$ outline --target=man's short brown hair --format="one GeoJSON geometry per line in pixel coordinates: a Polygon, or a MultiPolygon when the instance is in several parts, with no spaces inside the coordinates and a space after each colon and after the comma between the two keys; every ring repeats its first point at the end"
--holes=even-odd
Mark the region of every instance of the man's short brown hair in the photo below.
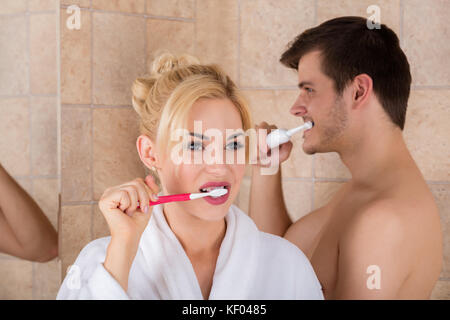
{"type": "Polygon", "coordinates": [[[384,24],[379,24],[380,28],[368,29],[366,18],[358,17],[339,17],[325,22],[316,27],[307,30],[302,33],[289,44],[287,49],[282,55],[280,62],[286,66],[297,70],[300,58],[313,50],[321,51],[322,62],[321,67],[322,71],[334,81],[336,92],[341,95],[346,85],[358,75],[364,73],[372,78],[374,91],[382,106],[392,121],[403,130],[404,126],[407,106],[410,91],[411,79],[409,64],[405,55],[400,47],[399,40],[395,33],[384,24]]]}

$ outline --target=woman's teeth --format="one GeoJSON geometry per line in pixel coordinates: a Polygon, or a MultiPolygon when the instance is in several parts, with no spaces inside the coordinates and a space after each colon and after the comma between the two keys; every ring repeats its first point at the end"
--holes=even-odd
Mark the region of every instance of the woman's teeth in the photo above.
{"type": "Polygon", "coordinates": [[[200,189],[201,192],[209,192],[215,189],[222,189],[227,187],[224,186],[220,186],[222,187],[212,187],[208,188],[200,189]]]}

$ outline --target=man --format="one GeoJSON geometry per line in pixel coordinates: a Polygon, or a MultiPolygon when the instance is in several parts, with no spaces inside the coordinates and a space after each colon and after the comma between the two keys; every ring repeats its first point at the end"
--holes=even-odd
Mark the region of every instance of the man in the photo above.
{"type": "MultiPolygon", "coordinates": [[[[341,17],[326,22],[299,35],[279,60],[286,66],[298,71],[299,96],[290,110],[292,115],[314,123],[314,127],[304,133],[303,151],[308,154],[337,152],[352,176],[326,205],[291,223],[282,197],[280,169],[276,175],[263,175],[259,164],[253,166],[250,202],[250,215],[261,230],[283,236],[299,247],[310,260],[320,281],[326,299],[428,299],[439,276],[442,263],[442,237],[438,209],[424,179],[406,147],[402,134],[411,82],[409,65],[394,32],[383,24],[380,29],[368,30],[365,19],[357,17],[341,17]]],[[[281,162],[288,158],[292,147],[291,142],[280,145],[279,156],[281,162]]],[[[265,122],[259,128],[274,129],[265,122]]],[[[260,146],[263,156],[267,150],[260,146]]]]}
{"type": "Polygon", "coordinates": [[[0,164],[0,252],[24,259],[39,262],[44,262],[54,259],[58,254],[58,244],[57,233],[46,216],[35,202],[14,180],[0,164]]]}

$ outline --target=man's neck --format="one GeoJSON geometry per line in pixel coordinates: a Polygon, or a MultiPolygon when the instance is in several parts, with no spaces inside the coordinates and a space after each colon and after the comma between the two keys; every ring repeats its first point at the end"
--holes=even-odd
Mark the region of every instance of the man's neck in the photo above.
{"type": "Polygon", "coordinates": [[[352,146],[338,152],[343,162],[348,168],[352,176],[352,182],[361,186],[377,187],[378,186],[382,187],[395,182],[404,170],[412,171],[410,170],[419,171],[408,150],[402,135],[402,131],[398,128],[392,128],[385,130],[380,130],[377,132],[370,132],[364,135],[352,146]]]}

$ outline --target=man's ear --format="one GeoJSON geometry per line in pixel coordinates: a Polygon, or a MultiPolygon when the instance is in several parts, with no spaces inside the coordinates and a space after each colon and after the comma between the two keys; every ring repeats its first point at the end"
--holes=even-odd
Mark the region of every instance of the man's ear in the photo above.
{"type": "Polygon", "coordinates": [[[356,109],[360,107],[365,104],[368,100],[373,90],[373,83],[372,79],[369,75],[365,74],[359,74],[354,78],[353,83],[352,104],[352,108],[356,109]]]}
{"type": "Polygon", "coordinates": [[[157,159],[156,152],[156,146],[154,142],[146,135],[141,135],[137,138],[136,145],[137,149],[141,160],[147,168],[151,169],[152,167],[159,168],[158,157],[157,159]]]}

